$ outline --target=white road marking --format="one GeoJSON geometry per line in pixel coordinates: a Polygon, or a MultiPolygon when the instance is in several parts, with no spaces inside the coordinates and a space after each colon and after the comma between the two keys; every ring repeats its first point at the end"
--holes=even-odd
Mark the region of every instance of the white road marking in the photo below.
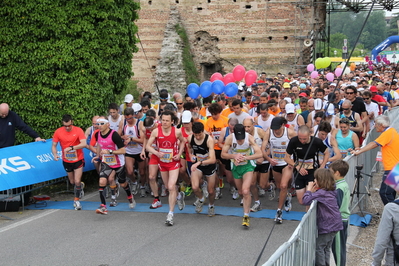
{"type": "Polygon", "coordinates": [[[9,225],[2,228],[0,228],[0,233],[2,233],[9,230],[17,227],[21,225],[23,225],[32,221],[39,219],[55,212],[59,211],[59,209],[55,209],[46,211],[45,212],[34,216],[14,223],[9,225]]]}

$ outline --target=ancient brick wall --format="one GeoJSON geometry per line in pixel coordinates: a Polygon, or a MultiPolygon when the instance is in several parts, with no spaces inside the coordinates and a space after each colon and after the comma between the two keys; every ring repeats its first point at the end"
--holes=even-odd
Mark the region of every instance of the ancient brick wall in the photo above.
{"type": "Polygon", "coordinates": [[[292,1],[284,0],[276,1],[256,0],[252,1],[234,0],[148,0],[140,1],[141,7],[137,24],[139,28],[139,34],[149,63],[145,59],[141,46],[139,53],[135,54],[133,62],[134,79],[139,80],[139,87],[153,90],[153,79],[160,57],[165,28],[168,21],[172,7],[178,10],[181,22],[189,35],[195,62],[203,80],[207,80],[212,72],[219,71],[226,73],[231,72],[235,65],[240,64],[248,69],[255,69],[258,73],[265,71],[270,76],[279,72],[302,71],[304,66],[310,63],[310,55],[311,47],[304,46],[304,39],[309,38],[311,31],[318,31],[324,27],[325,15],[325,5],[319,4],[314,4],[310,1],[292,1]]]}

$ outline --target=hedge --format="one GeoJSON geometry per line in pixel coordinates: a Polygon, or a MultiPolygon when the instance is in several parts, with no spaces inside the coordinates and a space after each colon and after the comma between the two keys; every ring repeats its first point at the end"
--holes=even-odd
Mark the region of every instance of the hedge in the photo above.
{"type": "MultiPolygon", "coordinates": [[[[84,128],[91,124],[91,116],[99,114],[105,114],[108,104],[115,100],[115,96],[125,88],[132,75],[132,53],[137,52],[136,37],[137,28],[134,22],[138,17],[139,3],[129,0],[1,0],[0,5],[0,102],[8,102],[11,110],[16,111],[42,138],[51,138],[55,129],[61,126],[61,118],[63,114],[72,114],[76,125],[84,128]]],[[[30,137],[20,134],[16,140],[21,143],[32,141],[30,137]]]]}

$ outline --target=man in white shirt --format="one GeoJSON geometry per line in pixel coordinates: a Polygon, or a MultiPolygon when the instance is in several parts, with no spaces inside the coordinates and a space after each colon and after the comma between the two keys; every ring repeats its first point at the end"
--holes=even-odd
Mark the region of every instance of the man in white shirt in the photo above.
{"type": "Polygon", "coordinates": [[[243,105],[241,100],[239,99],[235,99],[232,103],[232,107],[233,113],[232,113],[228,116],[229,120],[231,118],[237,118],[239,123],[242,124],[245,118],[250,116],[249,114],[244,112],[242,109],[243,105]]]}
{"type": "Polygon", "coordinates": [[[370,125],[370,131],[373,127],[374,128],[375,123],[374,120],[380,113],[380,108],[378,104],[372,101],[371,100],[372,96],[370,91],[366,90],[367,91],[364,91],[362,95],[367,112],[369,117],[370,125]]]}

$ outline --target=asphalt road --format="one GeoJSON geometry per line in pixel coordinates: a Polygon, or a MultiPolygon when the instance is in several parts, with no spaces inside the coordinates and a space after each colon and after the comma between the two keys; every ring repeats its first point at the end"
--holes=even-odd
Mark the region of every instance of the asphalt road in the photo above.
{"type": "MultiPolygon", "coordinates": [[[[171,227],[164,224],[166,213],[154,213],[148,207],[148,212],[122,211],[113,211],[110,207],[108,216],[97,214],[92,210],[74,211],[71,205],[71,209],[29,210],[19,214],[14,214],[15,220],[9,221],[0,217],[0,237],[2,245],[0,265],[188,265],[254,265],[268,236],[273,228],[272,234],[260,261],[259,265],[263,264],[275,250],[289,238],[300,221],[284,220],[284,224],[274,226],[273,220],[264,218],[251,218],[251,226],[248,230],[241,226],[242,217],[223,215],[219,214],[214,217],[209,217],[205,214],[187,213],[180,213],[176,206],[175,217],[175,225],[171,227]]],[[[216,212],[218,206],[239,207],[239,201],[232,200],[226,188],[222,190],[226,195],[221,199],[216,201],[216,212]]],[[[266,198],[261,198],[264,209],[276,210],[277,200],[270,201],[266,198]]],[[[85,196],[84,201],[99,201],[98,193],[94,193],[85,196]]],[[[293,211],[304,211],[304,207],[299,205],[294,197],[293,204],[293,211]]],[[[152,197],[136,198],[137,203],[151,203],[152,197]]],[[[186,201],[187,207],[194,202],[194,196],[189,196],[186,201]]],[[[124,192],[121,192],[120,203],[126,203],[124,192]]],[[[162,198],[163,204],[167,203],[167,198],[162,198]]],[[[204,210],[208,209],[204,204],[204,210]]]]}

